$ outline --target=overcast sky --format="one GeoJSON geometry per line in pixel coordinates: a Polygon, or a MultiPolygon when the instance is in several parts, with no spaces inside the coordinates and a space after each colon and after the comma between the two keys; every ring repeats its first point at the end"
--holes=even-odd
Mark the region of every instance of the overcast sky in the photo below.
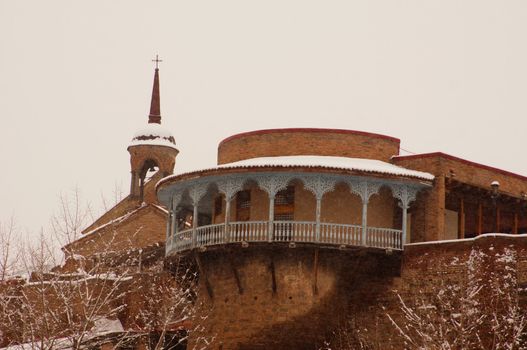
{"type": "Polygon", "coordinates": [[[306,0],[228,1],[80,1],[0,0],[0,181],[0,222],[14,213],[20,226],[32,232],[47,226],[50,214],[58,207],[57,196],[78,186],[86,199],[99,206],[101,192],[110,197],[116,183],[127,193],[130,179],[129,157],[126,148],[134,132],[146,124],[153,77],[153,58],[157,52],[163,60],[160,68],[162,123],[174,133],[180,152],[175,166],[182,171],[215,164],[217,142],[234,133],[264,128],[293,127],[341,128],[381,133],[401,138],[403,148],[416,153],[439,151],[527,175],[525,151],[527,78],[527,1],[446,0],[384,1],[310,1],[306,0]]]}

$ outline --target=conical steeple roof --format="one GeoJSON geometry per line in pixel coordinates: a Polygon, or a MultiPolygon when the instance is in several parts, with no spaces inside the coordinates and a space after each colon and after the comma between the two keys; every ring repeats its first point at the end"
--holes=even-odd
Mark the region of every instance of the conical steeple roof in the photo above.
{"type": "Polygon", "coordinates": [[[153,87],[152,91],[151,104],[149,118],[148,123],[154,123],[161,124],[160,102],[159,81],[159,68],[156,67],[154,77],[153,87]]]}
{"type": "Polygon", "coordinates": [[[158,64],[160,61],[157,56],[155,60],[156,64],[151,100],[149,117],[148,118],[148,125],[135,133],[130,146],[143,145],[153,145],[166,146],[175,148],[175,140],[172,134],[161,126],[160,99],[159,76],[159,71],[158,64]]]}

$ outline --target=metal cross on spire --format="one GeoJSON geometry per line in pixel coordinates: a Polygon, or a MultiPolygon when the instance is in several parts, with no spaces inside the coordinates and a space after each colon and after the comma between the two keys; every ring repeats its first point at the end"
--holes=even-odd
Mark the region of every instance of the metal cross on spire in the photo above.
{"type": "Polygon", "coordinates": [[[156,58],[151,61],[156,63],[156,67],[154,68],[158,69],[158,66],[159,62],[164,62],[160,59],[159,58],[157,54],[156,53],[156,58]]]}

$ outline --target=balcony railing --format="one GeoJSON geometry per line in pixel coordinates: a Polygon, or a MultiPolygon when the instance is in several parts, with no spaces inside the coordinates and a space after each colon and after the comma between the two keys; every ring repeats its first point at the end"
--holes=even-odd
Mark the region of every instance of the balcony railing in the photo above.
{"type": "Polygon", "coordinates": [[[402,250],[402,230],[385,228],[367,227],[364,236],[362,226],[356,225],[321,223],[318,228],[316,222],[298,221],[275,221],[271,224],[266,221],[248,221],[244,222],[233,222],[226,225],[225,223],[203,226],[178,232],[167,239],[166,254],[176,253],[196,248],[232,243],[255,242],[283,242],[316,243],[328,245],[347,246],[362,246],[385,249],[402,250]]]}

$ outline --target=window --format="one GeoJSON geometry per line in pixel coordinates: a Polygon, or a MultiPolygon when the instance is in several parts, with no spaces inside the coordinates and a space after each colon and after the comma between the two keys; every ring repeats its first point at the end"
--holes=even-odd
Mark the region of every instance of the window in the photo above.
{"type": "Polygon", "coordinates": [[[275,204],[276,206],[289,205],[294,205],[294,198],[295,190],[294,186],[289,186],[284,190],[282,190],[277,193],[275,197],[275,204]]]}
{"type": "Polygon", "coordinates": [[[215,198],[214,207],[214,215],[219,215],[223,213],[223,197],[220,195],[215,198]]]}
{"type": "Polygon", "coordinates": [[[239,221],[248,221],[250,218],[251,197],[251,193],[250,190],[245,190],[237,193],[236,198],[236,220],[239,221]]]}
{"type": "Polygon", "coordinates": [[[279,221],[290,221],[294,220],[294,212],[295,190],[295,186],[288,186],[286,189],[278,192],[275,197],[274,220],[279,221]]]}

